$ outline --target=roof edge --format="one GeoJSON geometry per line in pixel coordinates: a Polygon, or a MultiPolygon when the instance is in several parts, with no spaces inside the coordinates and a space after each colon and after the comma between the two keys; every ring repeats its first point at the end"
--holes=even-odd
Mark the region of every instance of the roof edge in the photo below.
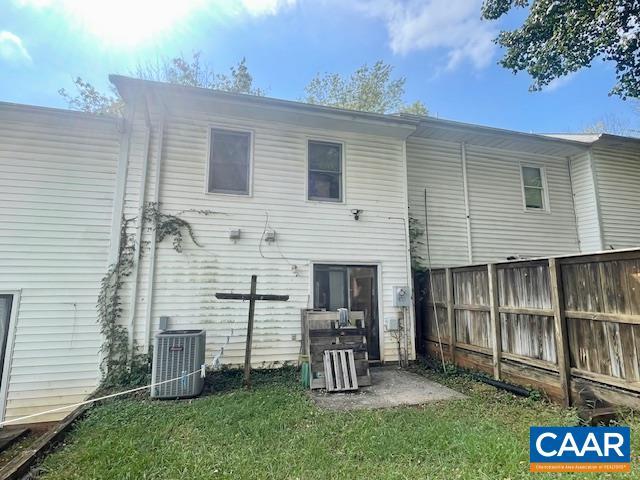
{"type": "Polygon", "coordinates": [[[139,79],[122,75],[110,74],[109,79],[116,87],[123,98],[128,101],[135,95],[138,90],[147,88],[158,91],[206,96],[224,101],[237,102],[284,109],[295,110],[327,116],[336,116],[347,117],[353,120],[390,124],[395,126],[416,127],[419,123],[418,119],[407,118],[391,115],[338,108],[270,97],[265,97],[190,86],[179,85],[163,82],[139,79]]]}
{"type": "Polygon", "coordinates": [[[84,118],[96,121],[110,122],[111,123],[120,121],[122,119],[118,115],[104,114],[100,114],[76,110],[60,108],[10,102],[0,101],[0,109],[7,108],[24,111],[25,112],[31,112],[55,115],[60,115],[84,118]]]}
{"type": "Polygon", "coordinates": [[[420,125],[428,125],[445,128],[449,128],[463,130],[474,130],[493,135],[504,135],[515,136],[524,139],[552,143],[559,143],[578,147],[585,148],[585,142],[560,138],[538,133],[529,133],[506,129],[450,120],[431,117],[422,117],[420,121],[420,125]]]}

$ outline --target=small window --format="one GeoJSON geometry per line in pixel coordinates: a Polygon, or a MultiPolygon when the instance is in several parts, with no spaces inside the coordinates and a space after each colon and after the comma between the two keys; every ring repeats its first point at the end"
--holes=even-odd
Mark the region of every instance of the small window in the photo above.
{"type": "Polygon", "coordinates": [[[308,145],[308,198],[312,200],[331,201],[338,202],[342,201],[342,144],[314,141],[310,141],[308,145]]]}
{"type": "Polygon", "coordinates": [[[544,177],[542,169],[538,167],[528,166],[522,166],[522,179],[523,185],[525,206],[527,209],[538,210],[545,210],[546,208],[544,177]]]}
{"type": "Polygon", "coordinates": [[[249,195],[250,169],[250,156],[251,134],[247,132],[240,132],[215,129],[211,129],[211,135],[208,180],[208,192],[249,195]]]}

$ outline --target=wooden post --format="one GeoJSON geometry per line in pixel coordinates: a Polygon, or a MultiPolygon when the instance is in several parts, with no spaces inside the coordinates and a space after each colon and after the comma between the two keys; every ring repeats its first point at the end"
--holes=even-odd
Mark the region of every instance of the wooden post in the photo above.
{"type": "Polygon", "coordinates": [[[249,294],[237,293],[216,293],[215,296],[219,299],[249,301],[249,309],[245,352],[244,375],[244,383],[247,388],[251,388],[251,355],[253,331],[254,322],[255,304],[256,301],[288,301],[289,295],[282,295],[266,294],[256,295],[257,276],[252,274],[251,281],[251,290],[249,294]]]}
{"type": "Polygon", "coordinates": [[[256,275],[252,275],[251,280],[251,286],[250,295],[251,295],[249,307],[248,321],[246,341],[244,365],[244,386],[247,388],[251,388],[251,355],[253,331],[254,322],[255,304],[257,277],[256,275]]]}
{"type": "Polygon", "coordinates": [[[571,404],[571,392],[570,387],[571,369],[569,354],[569,347],[566,322],[564,307],[563,288],[560,267],[555,258],[549,258],[549,265],[550,283],[554,316],[556,350],[561,389],[563,394],[563,405],[568,408],[571,404]]]}
{"type": "Polygon", "coordinates": [[[495,380],[500,380],[501,376],[501,324],[499,310],[498,286],[497,273],[495,264],[488,264],[488,280],[489,294],[490,310],[493,366],[493,372],[495,380]]]}
{"type": "Polygon", "coordinates": [[[449,333],[449,346],[450,362],[455,365],[456,333],[454,303],[453,278],[453,274],[451,268],[446,268],[445,271],[446,304],[447,310],[447,317],[449,333]]]}

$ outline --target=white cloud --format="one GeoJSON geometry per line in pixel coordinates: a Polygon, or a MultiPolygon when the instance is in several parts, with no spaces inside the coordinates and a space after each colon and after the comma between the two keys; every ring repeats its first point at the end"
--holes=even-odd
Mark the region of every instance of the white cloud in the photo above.
{"type": "Polygon", "coordinates": [[[577,72],[574,72],[567,75],[560,77],[556,78],[549,83],[543,90],[545,92],[553,92],[565,86],[573,81],[577,74],[577,72]]]}
{"type": "Polygon", "coordinates": [[[276,15],[281,9],[294,6],[297,2],[297,0],[242,0],[243,7],[251,14],[255,16],[266,15],[276,15]]]}
{"type": "Polygon", "coordinates": [[[32,63],[32,59],[28,51],[24,46],[20,37],[8,31],[0,31],[0,59],[4,60],[11,63],[23,63],[30,64],[32,63]]]}
{"type": "Polygon", "coordinates": [[[447,53],[447,69],[452,69],[469,60],[478,70],[491,64],[497,48],[493,41],[497,33],[494,25],[480,20],[482,0],[370,0],[359,2],[358,6],[364,12],[385,22],[388,31],[390,47],[394,53],[403,54],[418,50],[432,50],[441,49],[447,53]]]}

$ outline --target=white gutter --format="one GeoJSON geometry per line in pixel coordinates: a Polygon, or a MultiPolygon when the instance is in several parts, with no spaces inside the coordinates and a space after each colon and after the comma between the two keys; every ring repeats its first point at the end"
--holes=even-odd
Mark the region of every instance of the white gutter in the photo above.
{"type": "Polygon", "coordinates": [[[605,250],[605,242],[601,208],[600,195],[596,165],[595,166],[592,150],[592,146],[588,151],[589,164],[591,169],[593,186],[594,190],[594,194],[596,206],[596,211],[598,218],[599,239],[600,245],[600,250],[605,250]]]}
{"type": "MultiPolygon", "coordinates": [[[[156,242],[157,234],[154,224],[153,232],[150,244],[150,259],[146,300],[144,343],[143,351],[148,353],[151,342],[151,337],[152,327],[151,329],[155,271],[156,255],[156,242]]],[[[155,175],[154,193],[153,202],[158,209],[160,195],[160,184],[163,150],[163,146],[166,115],[166,107],[163,105],[158,134],[156,150],[157,156],[155,175]]]]}
{"type": "Polygon", "coordinates": [[[467,173],[467,166],[466,145],[463,141],[461,144],[461,156],[463,180],[463,187],[465,208],[465,212],[467,235],[468,263],[473,263],[472,240],[470,208],[467,173]]]}
{"type": "MultiPolygon", "coordinates": [[[[411,299],[414,299],[413,286],[413,280],[411,262],[411,251],[409,227],[409,205],[408,182],[408,167],[406,147],[406,139],[402,144],[403,174],[403,184],[405,208],[405,213],[403,219],[405,234],[406,265],[407,273],[407,285],[411,299]]],[[[416,340],[415,333],[415,314],[414,307],[415,303],[412,301],[410,306],[406,311],[409,318],[405,319],[405,329],[407,324],[411,327],[405,333],[405,350],[408,360],[412,360],[416,358],[415,344],[416,340]],[[409,337],[411,339],[410,346],[407,345],[409,337]]],[[[400,357],[397,361],[401,362],[400,357]]]]}
{"type": "Polygon", "coordinates": [[[578,252],[582,252],[582,242],[580,236],[579,223],[578,216],[576,208],[576,202],[572,172],[572,158],[567,156],[567,164],[569,180],[570,188],[570,192],[572,200],[572,205],[574,217],[576,238],[577,240],[578,252]]]}
{"type": "Polygon", "coordinates": [[[144,103],[145,101],[145,135],[143,159],[142,172],[139,189],[139,202],[136,232],[134,238],[135,243],[134,248],[134,265],[131,278],[132,290],[130,299],[128,325],[129,343],[129,351],[133,353],[135,333],[135,318],[137,302],[138,286],[138,278],[140,265],[142,238],[142,232],[144,220],[143,217],[145,205],[146,187],[148,168],[150,150],[151,132],[151,123],[148,100],[145,94],[144,103]]]}

